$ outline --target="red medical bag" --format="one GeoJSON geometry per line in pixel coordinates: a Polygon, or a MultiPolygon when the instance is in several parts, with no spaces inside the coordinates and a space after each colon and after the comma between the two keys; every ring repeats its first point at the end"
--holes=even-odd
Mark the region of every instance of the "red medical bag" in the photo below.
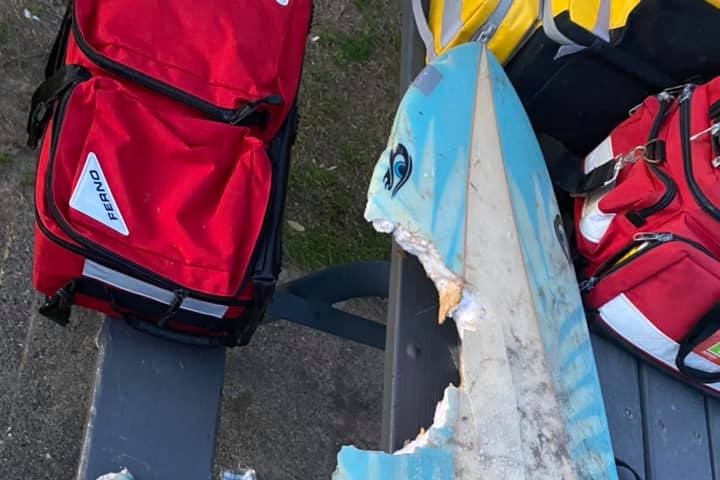
{"type": "Polygon", "coordinates": [[[581,290],[598,323],[634,351],[713,393],[720,394],[720,78],[704,85],[685,85],[648,98],[585,159],[583,176],[575,193],[583,194],[575,202],[577,248],[583,259],[581,290]]]}
{"type": "Polygon", "coordinates": [[[297,128],[295,103],[312,6],[311,0],[226,0],[149,2],[145,0],[75,0],[70,6],[50,56],[45,81],[34,94],[28,126],[29,144],[40,143],[36,188],[37,221],[33,275],[34,286],[48,297],[40,312],[63,324],[67,323],[71,304],[86,306],[156,331],[161,327],[202,342],[230,345],[246,344],[264,313],[280,269],[280,237],[290,148],[297,128]]]}

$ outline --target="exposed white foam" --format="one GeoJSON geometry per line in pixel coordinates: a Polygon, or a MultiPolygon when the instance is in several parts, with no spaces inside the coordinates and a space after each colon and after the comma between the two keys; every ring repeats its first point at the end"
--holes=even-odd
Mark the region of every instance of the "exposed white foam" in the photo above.
{"type": "Polygon", "coordinates": [[[397,455],[408,454],[414,453],[418,449],[426,447],[440,447],[447,446],[452,437],[452,430],[456,422],[458,409],[458,398],[460,394],[459,389],[451,385],[446,388],[442,400],[437,404],[432,425],[428,430],[422,432],[413,440],[408,443],[402,448],[393,453],[397,455]]]}
{"type": "Polygon", "coordinates": [[[384,219],[377,219],[372,222],[374,228],[379,232],[391,234],[398,245],[405,251],[417,257],[428,276],[433,282],[440,293],[455,288],[462,289],[462,294],[456,304],[448,306],[450,316],[454,319],[460,335],[465,331],[477,331],[481,320],[487,315],[487,308],[479,301],[477,292],[465,283],[463,279],[448,269],[436,247],[419,233],[409,231],[391,221],[384,219]]]}
{"type": "Polygon", "coordinates": [[[116,473],[109,473],[101,476],[96,479],[98,480],[134,480],[133,475],[129,472],[127,468],[123,468],[120,472],[116,473]]]}

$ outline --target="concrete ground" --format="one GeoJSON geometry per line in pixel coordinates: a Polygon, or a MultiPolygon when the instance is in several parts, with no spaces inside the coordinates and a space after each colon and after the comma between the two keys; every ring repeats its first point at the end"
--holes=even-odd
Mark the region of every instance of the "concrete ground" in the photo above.
{"type": "MultiPolygon", "coordinates": [[[[76,310],[68,327],[63,328],[36,314],[41,298],[31,287],[34,165],[36,154],[24,148],[24,127],[30,95],[41,78],[44,61],[64,8],[64,0],[0,0],[0,480],[53,480],[74,478],[82,437],[96,353],[95,338],[102,319],[89,311],[76,310]]],[[[387,239],[379,243],[361,218],[364,187],[356,178],[368,174],[388,130],[396,93],[396,73],[397,31],[391,27],[397,20],[395,3],[390,0],[316,0],[316,22],[305,68],[306,85],[301,93],[302,121],[287,218],[302,222],[307,230],[290,232],[288,258],[299,268],[316,268],[327,263],[348,260],[354,251],[370,259],[387,251],[387,239]],[[376,101],[367,103],[353,91],[371,95],[376,101]],[[345,143],[333,142],[341,127],[345,143]],[[332,199],[347,200],[341,205],[332,199]]],[[[379,447],[382,391],[382,353],[284,322],[260,328],[250,346],[229,352],[216,469],[253,467],[267,480],[328,478],[334,467],[335,455],[341,444],[352,443],[365,448],[379,447]]],[[[359,309],[369,316],[383,317],[382,305],[366,304],[359,309]]]]}

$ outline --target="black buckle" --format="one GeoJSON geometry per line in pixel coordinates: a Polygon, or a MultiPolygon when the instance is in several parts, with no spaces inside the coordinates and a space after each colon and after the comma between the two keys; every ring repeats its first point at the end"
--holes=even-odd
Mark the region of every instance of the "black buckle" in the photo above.
{"type": "Polygon", "coordinates": [[[50,297],[46,297],[46,301],[39,309],[39,313],[62,326],[66,326],[69,322],[69,318],[71,313],[71,307],[73,303],[75,287],[76,287],[75,281],[71,281],[50,297]]]}
{"type": "Polygon", "coordinates": [[[174,291],[174,297],[171,303],[169,304],[168,309],[164,315],[159,319],[157,325],[160,327],[164,327],[168,320],[172,319],[177,313],[180,309],[184,300],[188,295],[187,291],[180,289],[174,291]]]}
{"type": "Polygon", "coordinates": [[[31,148],[36,148],[47,120],[49,112],[48,105],[44,102],[39,102],[30,114],[27,130],[27,146],[31,148]]]}

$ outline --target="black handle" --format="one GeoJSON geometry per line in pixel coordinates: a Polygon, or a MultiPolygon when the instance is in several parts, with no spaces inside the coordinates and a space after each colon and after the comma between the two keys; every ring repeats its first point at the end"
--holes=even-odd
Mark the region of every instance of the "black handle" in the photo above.
{"type": "Polygon", "coordinates": [[[714,373],[708,372],[691,367],[686,364],[686,359],[695,347],[705,340],[720,329],[720,302],[712,307],[696,324],[686,337],[682,340],[676,359],[676,365],[679,370],[690,378],[697,380],[703,383],[714,383],[720,381],[720,372],[714,373]]]}
{"type": "Polygon", "coordinates": [[[125,321],[132,327],[138,330],[156,337],[171,341],[194,346],[208,348],[215,348],[225,346],[225,341],[223,337],[196,336],[179,332],[161,327],[153,323],[139,318],[126,315],[122,315],[125,321]]]}

